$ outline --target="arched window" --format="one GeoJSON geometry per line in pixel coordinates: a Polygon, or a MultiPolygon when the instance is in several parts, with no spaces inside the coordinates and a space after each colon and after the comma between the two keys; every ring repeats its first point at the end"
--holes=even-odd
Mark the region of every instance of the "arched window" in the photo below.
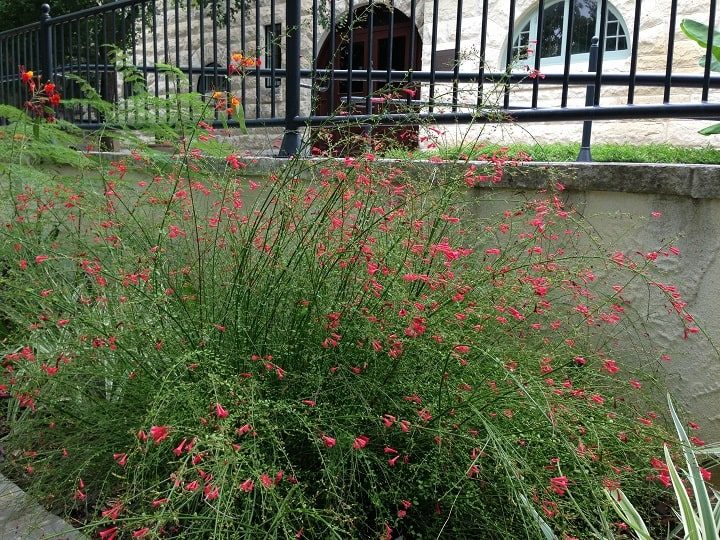
{"type": "MultiPolygon", "coordinates": [[[[538,33],[538,10],[536,9],[520,21],[515,30],[512,57],[514,61],[530,65],[534,65],[536,50],[540,50],[542,66],[563,63],[568,46],[570,47],[571,61],[575,62],[588,60],[592,36],[600,36],[601,2],[594,0],[574,0],[573,5],[572,32],[572,43],[568,43],[570,0],[546,1],[543,13],[542,27],[539,48],[536,44],[538,33]]],[[[629,44],[627,28],[618,11],[608,3],[605,45],[605,59],[629,57],[629,44]]]]}

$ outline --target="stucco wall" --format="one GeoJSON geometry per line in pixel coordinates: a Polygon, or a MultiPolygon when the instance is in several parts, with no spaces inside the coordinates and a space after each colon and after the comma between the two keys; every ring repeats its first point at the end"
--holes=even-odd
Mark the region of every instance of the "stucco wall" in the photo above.
{"type": "MultiPolygon", "coordinates": [[[[493,210],[500,211],[535,194],[537,189],[549,182],[563,181],[567,188],[562,197],[587,220],[582,229],[600,243],[588,248],[588,253],[596,252],[598,244],[608,257],[616,251],[635,256],[655,251],[666,251],[670,244],[680,249],[680,256],[661,256],[653,263],[655,279],[663,283],[676,285],[698,325],[707,334],[685,336],[677,317],[670,316],[656,294],[650,303],[647,296],[653,292],[643,280],[635,280],[622,293],[638,311],[649,333],[647,338],[657,349],[657,354],[668,354],[672,359],[668,362],[658,360],[650,365],[659,380],[667,384],[674,398],[688,408],[688,414],[703,426],[701,438],[708,441],[720,441],[720,352],[716,349],[720,342],[720,167],[619,164],[536,164],[507,169],[503,182],[493,189],[479,188],[473,191],[473,209],[486,215],[493,210]]],[[[609,276],[604,264],[600,263],[593,266],[600,279],[609,276]]]]}

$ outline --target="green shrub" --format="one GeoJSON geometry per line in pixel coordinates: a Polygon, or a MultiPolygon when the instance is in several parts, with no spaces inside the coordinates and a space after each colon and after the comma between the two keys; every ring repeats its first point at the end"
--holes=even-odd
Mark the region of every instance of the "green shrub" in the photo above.
{"type": "Polygon", "coordinates": [[[564,204],[556,188],[491,220],[476,216],[467,201],[468,188],[487,177],[473,168],[450,177],[418,178],[407,165],[380,166],[372,156],[312,162],[291,159],[282,170],[261,180],[243,175],[244,161],[231,153],[220,163],[205,153],[219,148],[213,129],[204,124],[174,159],[155,163],[144,150],[80,176],[25,177],[6,164],[2,174],[0,309],[6,324],[0,380],[7,426],[5,471],[54,509],[102,537],[225,538],[247,537],[374,538],[403,534],[407,538],[539,538],[539,514],[567,537],[608,537],[613,513],[602,486],[621,487],[649,511],[668,492],[658,481],[646,479],[668,433],[657,424],[641,386],[649,382],[636,368],[661,357],[643,338],[641,319],[623,294],[626,284],[645,278],[654,292],[645,301],[677,318],[679,334],[696,332],[676,289],[651,278],[654,258],[676,256],[669,246],[648,257],[581,248],[582,219],[564,204]]]}

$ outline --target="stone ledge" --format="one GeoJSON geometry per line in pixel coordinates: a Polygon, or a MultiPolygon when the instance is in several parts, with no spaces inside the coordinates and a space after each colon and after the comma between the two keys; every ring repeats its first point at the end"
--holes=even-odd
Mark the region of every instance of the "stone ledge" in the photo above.
{"type": "MultiPolygon", "coordinates": [[[[524,162],[516,166],[506,166],[502,180],[498,183],[479,184],[478,188],[539,189],[560,181],[571,191],[602,191],[681,196],[696,199],[720,199],[720,165],[686,164],[611,163],[605,162],[524,162]]],[[[379,166],[401,165],[415,168],[418,174],[427,177],[438,170],[464,172],[470,164],[480,169],[491,166],[489,162],[477,161],[460,162],[452,161],[435,162],[426,160],[375,159],[374,163],[379,166]]],[[[247,164],[242,173],[249,175],[257,175],[267,173],[292,164],[295,160],[263,156],[240,156],[247,164]]],[[[123,152],[105,153],[100,152],[93,155],[102,159],[115,160],[129,155],[123,152]]],[[[299,158],[310,164],[322,164],[331,159],[343,162],[343,158],[299,158]]],[[[220,167],[226,165],[219,162],[220,167]]]]}

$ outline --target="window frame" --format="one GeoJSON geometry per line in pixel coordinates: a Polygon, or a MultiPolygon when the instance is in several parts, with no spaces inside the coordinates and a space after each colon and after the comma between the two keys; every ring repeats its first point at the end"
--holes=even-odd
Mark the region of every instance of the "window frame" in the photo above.
{"type": "MultiPolygon", "coordinates": [[[[610,20],[610,13],[614,16],[618,24],[618,29],[623,31],[626,42],[626,49],[609,51],[605,49],[603,60],[622,60],[630,57],[631,50],[630,33],[622,15],[615,6],[607,2],[608,16],[606,22],[606,46],[608,41],[607,26],[614,22],[610,20]]],[[[513,37],[513,43],[508,45],[512,50],[516,48],[515,43],[524,31],[525,27],[529,25],[529,48],[533,49],[533,44],[537,38],[537,29],[539,5],[535,4],[531,10],[519,19],[514,28],[513,37]]],[[[541,57],[540,62],[541,67],[559,66],[564,65],[566,50],[569,42],[564,38],[561,44],[561,51],[559,56],[541,57]]],[[[562,35],[567,36],[569,17],[569,0],[552,0],[545,3],[544,8],[545,10],[558,3],[563,3],[563,22],[562,35]]],[[[570,63],[589,63],[589,52],[575,53],[570,55],[570,63]]],[[[518,62],[518,67],[523,68],[527,66],[531,68],[535,66],[535,49],[533,53],[518,62]]],[[[596,15],[596,24],[594,35],[599,36],[600,32],[602,1],[597,0],[596,15]]],[[[614,34],[614,38],[617,44],[618,34],[614,34]]],[[[510,57],[515,58],[514,54],[510,57]]]]}

